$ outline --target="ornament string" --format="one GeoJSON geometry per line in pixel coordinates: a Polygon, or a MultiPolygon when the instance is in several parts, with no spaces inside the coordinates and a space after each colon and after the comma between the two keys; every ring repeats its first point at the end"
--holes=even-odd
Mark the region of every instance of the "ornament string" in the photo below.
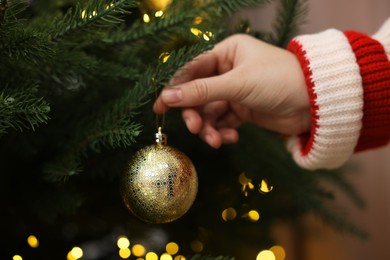
{"type": "MultiPolygon", "coordinates": [[[[156,128],[160,133],[163,128],[164,128],[165,124],[165,106],[162,114],[161,125],[160,122],[160,118],[158,114],[156,112],[155,114],[156,128]]],[[[158,97],[157,88],[153,79],[154,87],[155,101],[156,101],[158,97]]]]}

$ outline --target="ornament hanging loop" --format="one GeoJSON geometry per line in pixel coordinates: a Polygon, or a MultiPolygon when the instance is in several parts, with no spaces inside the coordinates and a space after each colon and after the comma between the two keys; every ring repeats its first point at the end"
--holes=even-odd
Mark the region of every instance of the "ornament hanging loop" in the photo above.
{"type": "Polygon", "coordinates": [[[166,145],[167,143],[167,135],[163,133],[162,132],[162,127],[158,127],[158,131],[155,135],[156,139],[156,143],[160,145],[166,145]]]}

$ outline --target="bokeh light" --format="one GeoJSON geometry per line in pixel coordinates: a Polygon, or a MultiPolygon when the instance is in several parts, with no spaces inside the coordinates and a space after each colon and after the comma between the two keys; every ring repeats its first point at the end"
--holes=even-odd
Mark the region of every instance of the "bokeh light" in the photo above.
{"type": "Polygon", "coordinates": [[[195,240],[191,242],[190,246],[193,251],[197,253],[199,253],[203,251],[203,247],[204,247],[202,242],[198,240],[195,240]]]}
{"type": "Polygon", "coordinates": [[[149,23],[151,20],[148,14],[145,13],[143,16],[143,20],[145,23],[149,23]]]}
{"type": "Polygon", "coordinates": [[[195,17],[195,19],[193,21],[194,24],[198,25],[202,23],[203,22],[203,18],[200,16],[199,16],[195,17]]]}
{"type": "Polygon", "coordinates": [[[276,260],[275,256],[273,252],[269,250],[264,250],[262,251],[257,255],[256,260],[276,260]]]}
{"type": "Polygon", "coordinates": [[[28,235],[27,242],[28,243],[30,247],[35,248],[37,248],[39,245],[39,241],[36,236],[32,235],[30,235],[29,237],[28,235]]]}
{"type": "Polygon", "coordinates": [[[194,36],[200,37],[202,35],[202,31],[197,28],[193,27],[190,29],[190,30],[192,34],[196,35],[194,36]]]}
{"type": "Polygon", "coordinates": [[[257,212],[259,211],[253,210],[252,210],[248,212],[248,219],[253,222],[257,222],[259,220],[260,216],[261,215],[257,212]]]}
{"type": "Polygon", "coordinates": [[[244,172],[242,173],[241,173],[238,179],[240,184],[241,184],[242,188],[242,192],[243,192],[245,196],[248,196],[248,191],[253,190],[254,190],[255,186],[253,185],[252,180],[247,177],[244,172]]]}
{"type": "Polygon", "coordinates": [[[128,238],[125,236],[120,236],[117,241],[117,245],[120,249],[124,249],[129,247],[130,246],[130,242],[128,238]]]}
{"type": "Polygon", "coordinates": [[[83,250],[79,247],[75,246],[77,247],[73,247],[69,252],[67,256],[67,259],[70,260],[75,260],[80,259],[83,255],[83,250]]]}
{"type": "Polygon", "coordinates": [[[172,256],[166,253],[163,253],[160,258],[160,260],[173,260],[172,256]]]}
{"type": "Polygon", "coordinates": [[[222,215],[222,219],[225,221],[230,221],[236,218],[237,214],[236,210],[234,208],[230,207],[231,208],[225,208],[227,209],[223,210],[222,215]]]}
{"type": "Polygon", "coordinates": [[[122,259],[126,259],[130,257],[131,256],[131,252],[129,248],[120,248],[119,251],[119,255],[122,259]]]}
{"type": "Polygon", "coordinates": [[[148,252],[145,257],[145,260],[158,260],[158,255],[156,253],[152,252],[148,252]]]}
{"type": "Polygon", "coordinates": [[[272,251],[274,253],[275,257],[276,260],[285,260],[286,254],[286,253],[283,247],[279,245],[276,245],[272,247],[271,246],[270,251],[272,251]]]}
{"type": "Polygon", "coordinates": [[[164,52],[160,54],[159,59],[162,60],[163,63],[167,62],[170,56],[170,53],[168,52],[164,52]]]}
{"type": "Polygon", "coordinates": [[[174,257],[174,260],[186,260],[186,258],[182,255],[178,255],[174,257]]]}
{"type": "Polygon", "coordinates": [[[132,251],[133,255],[137,256],[135,257],[140,257],[144,255],[145,254],[145,250],[144,246],[143,246],[139,244],[135,244],[132,248],[132,251]]]}
{"type": "Polygon", "coordinates": [[[171,255],[174,255],[178,253],[179,249],[178,243],[177,245],[175,242],[171,242],[167,244],[166,247],[166,252],[171,255]]]}
{"type": "Polygon", "coordinates": [[[19,255],[14,255],[12,259],[13,260],[23,260],[23,258],[19,255]]]}
{"type": "Polygon", "coordinates": [[[260,184],[259,187],[259,192],[262,193],[268,193],[272,191],[273,190],[273,186],[269,185],[270,184],[266,181],[268,180],[263,179],[260,184]]]}
{"type": "Polygon", "coordinates": [[[210,41],[211,37],[212,39],[213,33],[209,31],[205,31],[207,32],[204,32],[203,37],[205,41],[210,41]]]}
{"type": "Polygon", "coordinates": [[[161,10],[155,12],[155,17],[158,18],[163,16],[164,12],[161,10]]]}

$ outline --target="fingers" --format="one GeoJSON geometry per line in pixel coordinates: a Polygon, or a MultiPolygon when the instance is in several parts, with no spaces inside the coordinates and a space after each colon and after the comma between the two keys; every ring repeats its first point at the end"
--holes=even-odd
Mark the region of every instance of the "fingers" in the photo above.
{"type": "Polygon", "coordinates": [[[228,102],[218,101],[206,105],[200,109],[187,108],[183,110],[182,115],[187,127],[191,133],[198,134],[206,143],[215,148],[219,148],[223,144],[234,143],[238,141],[238,133],[234,128],[239,125],[237,119],[233,119],[234,115],[230,116],[231,112],[229,113],[228,102]],[[232,127],[228,125],[232,123],[232,127]],[[228,121],[225,122],[226,118],[228,121]]]}
{"type": "Polygon", "coordinates": [[[173,87],[166,87],[156,101],[153,108],[156,113],[162,113],[172,107],[184,107],[195,106],[219,99],[224,99],[230,96],[224,94],[231,93],[227,89],[234,90],[233,78],[231,78],[230,72],[234,65],[234,57],[236,40],[231,39],[223,41],[215,46],[213,50],[199,56],[179,70],[170,82],[170,85],[177,85],[173,87]],[[231,82],[231,84],[226,84],[226,82],[231,82]]]}

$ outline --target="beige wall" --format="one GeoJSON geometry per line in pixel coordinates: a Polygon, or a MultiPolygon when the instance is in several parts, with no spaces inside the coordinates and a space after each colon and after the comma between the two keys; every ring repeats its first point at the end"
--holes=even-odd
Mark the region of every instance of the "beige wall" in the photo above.
{"type": "MultiPolygon", "coordinates": [[[[341,234],[325,227],[321,224],[315,223],[321,231],[317,236],[305,242],[305,260],[357,260],[370,259],[381,260],[390,259],[390,146],[378,150],[366,152],[354,156],[351,161],[358,164],[358,170],[350,175],[351,179],[365,199],[368,205],[365,210],[358,210],[341,194],[335,206],[341,209],[357,224],[370,232],[370,237],[369,241],[363,241],[345,234],[341,234]]],[[[335,28],[343,30],[356,30],[370,34],[375,32],[390,14],[390,0],[309,0],[309,12],[306,20],[307,22],[302,28],[301,33],[314,33],[329,28],[335,28]]],[[[250,17],[253,29],[261,29],[268,28],[273,14],[273,9],[268,7],[257,10],[246,10],[242,16],[250,17]]],[[[294,259],[291,255],[287,259],[294,259]]]]}

